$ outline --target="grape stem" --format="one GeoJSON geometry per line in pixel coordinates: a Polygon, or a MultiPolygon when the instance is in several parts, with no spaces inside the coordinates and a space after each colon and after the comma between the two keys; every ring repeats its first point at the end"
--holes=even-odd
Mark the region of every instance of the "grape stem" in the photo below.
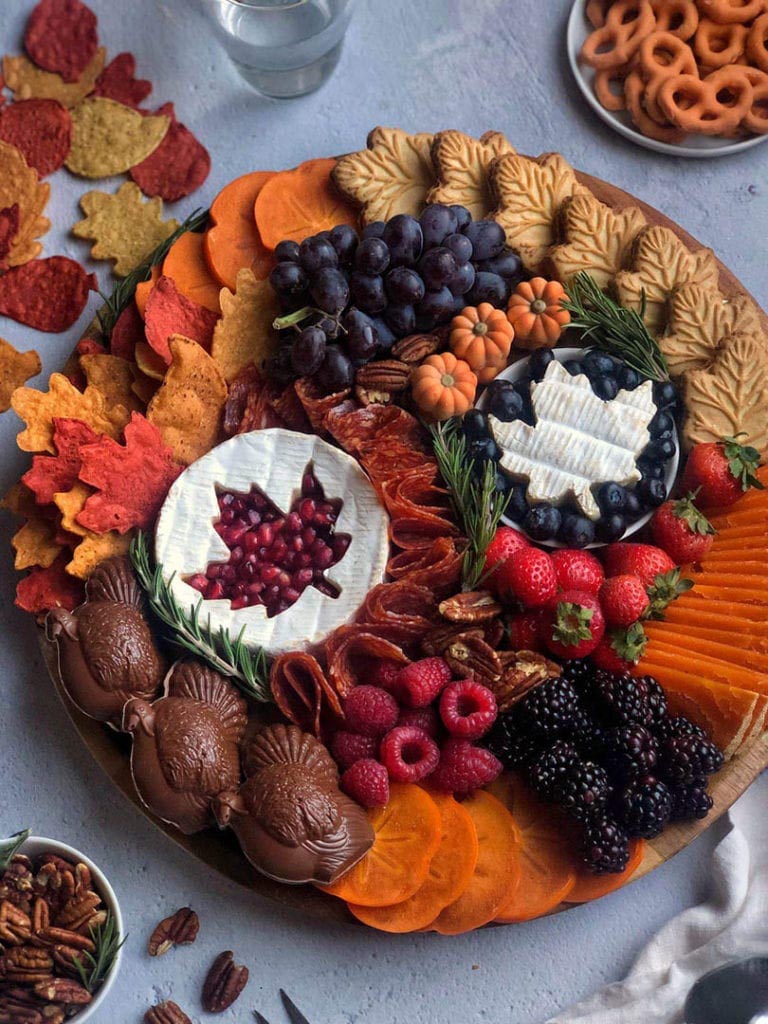
{"type": "Polygon", "coordinates": [[[301,323],[310,317],[318,315],[333,321],[337,324],[340,331],[347,333],[346,329],[342,325],[339,318],[328,313],[318,308],[306,306],[298,310],[275,319],[272,325],[274,330],[281,330],[292,327],[298,331],[301,323]]]}

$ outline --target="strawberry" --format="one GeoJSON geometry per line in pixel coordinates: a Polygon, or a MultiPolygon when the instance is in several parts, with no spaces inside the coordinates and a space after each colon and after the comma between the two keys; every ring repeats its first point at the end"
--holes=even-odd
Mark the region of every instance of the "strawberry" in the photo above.
{"type": "Polygon", "coordinates": [[[509,644],[510,649],[515,651],[526,650],[540,652],[544,650],[544,640],[548,619],[547,609],[539,608],[511,617],[507,623],[509,644]]]}
{"type": "Polygon", "coordinates": [[[497,569],[496,587],[501,597],[517,599],[525,608],[534,608],[543,607],[557,593],[557,581],[551,557],[547,552],[531,546],[527,546],[518,551],[497,569]]]}
{"type": "Polygon", "coordinates": [[[486,550],[485,559],[485,571],[489,586],[494,587],[497,583],[498,570],[517,552],[531,546],[522,533],[510,527],[500,526],[497,530],[486,550]]]}
{"type": "Polygon", "coordinates": [[[627,573],[608,578],[599,589],[599,598],[607,627],[627,628],[642,617],[650,605],[650,600],[642,581],[639,577],[627,573]]]}
{"type": "Polygon", "coordinates": [[[605,623],[602,611],[596,595],[576,590],[569,590],[561,593],[550,599],[548,606],[550,610],[550,628],[545,639],[546,644],[551,653],[564,660],[584,658],[596,648],[603,636],[605,629],[605,623]]]}
{"type": "Polygon", "coordinates": [[[639,576],[646,587],[651,586],[658,575],[667,573],[676,568],[675,564],[666,552],[652,545],[617,542],[606,546],[602,553],[607,576],[629,574],[639,576]]]}
{"type": "Polygon", "coordinates": [[[698,444],[690,452],[682,478],[682,486],[685,491],[698,491],[698,502],[704,508],[733,505],[750,487],[765,489],[755,474],[760,464],[760,453],[754,447],[741,445],[737,439],[741,434],[734,437],[726,436],[719,441],[698,444]]]}
{"type": "Polygon", "coordinates": [[[650,605],[646,617],[650,619],[664,619],[663,612],[671,602],[694,586],[694,580],[681,576],[679,569],[673,569],[666,573],[657,575],[652,583],[647,589],[647,593],[650,600],[650,605]]]}
{"type": "Polygon", "coordinates": [[[665,550],[677,565],[699,561],[712,546],[715,530],[706,518],[693,503],[697,492],[693,492],[677,500],[667,501],[657,509],[651,521],[651,529],[655,542],[665,550]]]}
{"type": "Polygon", "coordinates": [[[647,643],[647,639],[641,623],[637,622],[627,629],[613,629],[605,634],[591,655],[592,662],[598,667],[616,673],[623,674],[629,672],[640,659],[647,643]]]}
{"type": "Polygon", "coordinates": [[[577,589],[591,593],[598,593],[605,576],[602,565],[594,555],[587,551],[574,549],[563,548],[553,552],[551,556],[557,578],[558,586],[563,590],[577,589]]]}

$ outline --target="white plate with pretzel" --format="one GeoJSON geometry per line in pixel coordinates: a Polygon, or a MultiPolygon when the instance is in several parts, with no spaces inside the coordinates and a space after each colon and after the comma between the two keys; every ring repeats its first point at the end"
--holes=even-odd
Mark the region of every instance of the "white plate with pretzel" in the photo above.
{"type": "Polygon", "coordinates": [[[568,56],[576,81],[586,100],[604,122],[627,139],[650,150],[683,157],[708,158],[734,154],[753,147],[768,139],[768,0],[575,0],[569,19],[567,33],[568,56]],[[687,131],[681,125],[690,119],[693,127],[687,131]]]}

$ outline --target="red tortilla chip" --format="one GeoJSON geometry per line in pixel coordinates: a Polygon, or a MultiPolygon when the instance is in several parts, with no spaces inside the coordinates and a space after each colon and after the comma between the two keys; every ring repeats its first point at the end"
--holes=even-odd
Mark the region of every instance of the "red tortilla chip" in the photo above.
{"type": "Polygon", "coordinates": [[[137,343],[145,341],[144,324],[135,301],[131,301],[121,312],[112,329],[109,340],[110,353],[130,361],[134,360],[134,351],[137,343]]]}
{"type": "Polygon", "coordinates": [[[214,327],[219,318],[218,314],[207,309],[180,293],[172,279],[164,275],[158,279],[148,298],[145,311],[145,323],[146,339],[148,343],[168,366],[171,362],[169,340],[173,335],[178,334],[197,342],[206,350],[210,349],[214,327]]]}
{"type": "Polygon", "coordinates": [[[79,479],[98,490],[87,499],[76,520],[80,525],[96,533],[116,531],[122,534],[135,527],[146,528],[151,526],[172,484],[184,468],[174,461],[172,451],[164,444],[159,430],[138,413],[133,413],[124,431],[125,443],[121,445],[105,435],[82,448],[79,479]]]}
{"type": "Polygon", "coordinates": [[[80,453],[83,446],[94,443],[99,437],[83,420],[55,417],[53,421],[53,444],[56,450],[56,455],[41,454],[33,456],[31,469],[26,472],[22,478],[23,483],[33,492],[37,503],[43,505],[51,503],[56,493],[71,490],[77,481],[81,463],[80,453]]]}
{"type": "Polygon", "coordinates": [[[108,98],[135,109],[143,102],[152,91],[152,84],[148,81],[135,78],[136,62],[132,52],[122,52],[117,55],[104,69],[97,80],[92,95],[108,98]]]}
{"type": "Polygon", "coordinates": [[[96,54],[98,44],[97,21],[95,14],[79,0],[40,0],[28,19],[24,39],[24,45],[27,53],[34,63],[45,70],[58,73],[67,83],[77,82],[96,54]]]}
{"type": "Polygon", "coordinates": [[[210,154],[186,126],[176,119],[173,103],[168,103],[161,107],[155,114],[170,116],[172,120],[165,137],[152,154],[129,171],[131,177],[147,197],[161,197],[164,201],[172,202],[189,195],[202,185],[207,178],[211,167],[210,154]]]}
{"type": "Polygon", "coordinates": [[[47,568],[34,570],[17,584],[15,604],[22,609],[33,614],[42,614],[56,607],[72,610],[84,601],[84,588],[83,581],[75,578],[64,570],[71,556],[67,553],[61,555],[47,568]]]}
{"type": "Polygon", "coordinates": [[[77,342],[76,351],[78,355],[91,355],[98,354],[100,355],[107,354],[107,351],[101,343],[94,339],[86,337],[77,342]]]}
{"type": "Polygon", "coordinates": [[[22,152],[29,166],[35,168],[41,178],[53,173],[63,165],[71,149],[72,133],[72,120],[69,112],[58,100],[33,98],[15,102],[0,111],[0,139],[14,146],[22,152]]]}
{"type": "Polygon", "coordinates": [[[49,333],[59,333],[71,327],[78,319],[86,305],[89,291],[98,287],[94,274],[90,276],[78,262],[62,256],[54,256],[45,259],[37,260],[10,269],[0,279],[0,314],[5,315],[27,326],[49,333]]]}
{"type": "Polygon", "coordinates": [[[6,258],[9,254],[19,230],[20,218],[19,204],[15,203],[11,206],[0,210],[0,272],[7,269],[6,258]]]}

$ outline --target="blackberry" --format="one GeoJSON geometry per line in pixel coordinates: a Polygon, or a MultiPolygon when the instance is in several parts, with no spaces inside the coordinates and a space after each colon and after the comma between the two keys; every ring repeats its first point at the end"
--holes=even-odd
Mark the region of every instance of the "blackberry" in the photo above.
{"type": "Polygon", "coordinates": [[[584,821],[605,806],[611,791],[607,772],[600,766],[588,761],[576,763],[566,770],[555,784],[554,793],[557,804],[569,815],[580,821],[584,821]]]}
{"type": "Polygon", "coordinates": [[[667,717],[668,711],[666,694],[660,683],[652,676],[649,675],[641,677],[646,686],[648,695],[648,702],[650,707],[654,725],[663,722],[667,717]]]}
{"type": "Polygon", "coordinates": [[[673,738],[679,738],[687,736],[696,736],[707,739],[705,731],[700,727],[688,719],[682,716],[666,718],[656,725],[654,729],[655,734],[659,742],[673,738]]]}
{"type": "Polygon", "coordinates": [[[580,852],[584,863],[594,874],[619,873],[626,868],[629,858],[629,839],[623,828],[614,820],[603,812],[592,817],[585,823],[580,852]]]}
{"type": "Polygon", "coordinates": [[[496,722],[482,742],[502,763],[506,769],[520,768],[528,764],[540,750],[540,739],[528,731],[522,730],[514,714],[508,713],[499,716],[496,722]]]}
{"type": "Polygon", "coordinates": [[[605,732],[584,707],[578,707],[571,721],[567,733],[567,738],[583,756],[600,761],[603,753],[605,732]]]}
{"type": "Polygon", "coordinates": [[[578,707],[578,698],[572,684],[568,679],[561,677],[546,680],[529,692],[517,706],[516,710],[523,725],[544,737],[552,737],[557,735],[568,727],[578,707]]]}
{"type": "Polygon", "coordinates": [[[660,766],[662,774],[673,784],[692,782],[694,779],[711,774],[719,770],[724,762],[723,754],[715,744],[698,735],[691,735],[668,738],[662,743],[660,751],[660,766]]]}
{"type": "Polygon", "coordinates": [[[605,763],[618,773],[625,776],[635,773],[646,773],[656,765],[658,754],[658,743],[649,730],[641,725],[627,725],[612,728],[605,733],[605,763]]]}
{"type": "Polygon", "coordinates": [[[618,819],[624,826],[630,836],[638,836],[648,839],[656,837],[663,831],[671,816],[673,805],[672,793],[667,785],[652,775],[643,775],[632,778],[617,795],[615,801],[615,808],[618,819]]]}
{"type": "Polygon", "coordinates": [[[648,688],[644,680],[599,669],[595,674],[593,687],[599,710],[611,724],[622,725],[627,724],[652,725],[653,717],[648,697],[648,688]]]}
{"type": "Polygon", "coordinates": [[[560,782],[568,771],[581,762],[578,752],[570,743],[561,740],[556,742],[548,749],[542,751],[531,763],[528,768],[528,780],[531,786],[540,797],[546,800],[554,800],[560,782]]]}
{"type": "Polygon", "coordinates": [[[673,799],[672,820],[689,820],[705,818],[713,806],[713,799],[707,791],[707,780],[703,778],[698,778],[689,783],[674,787],[672,791],[673,799]]]}
{"type": "Polygon", "coordinates": [[[594,669],[590,662],[585,659],[571,659],[566,662],[562,670],[562,677],[567,679],[578,689],[582,687],[589,679],[593,673],[594,669]]]}

